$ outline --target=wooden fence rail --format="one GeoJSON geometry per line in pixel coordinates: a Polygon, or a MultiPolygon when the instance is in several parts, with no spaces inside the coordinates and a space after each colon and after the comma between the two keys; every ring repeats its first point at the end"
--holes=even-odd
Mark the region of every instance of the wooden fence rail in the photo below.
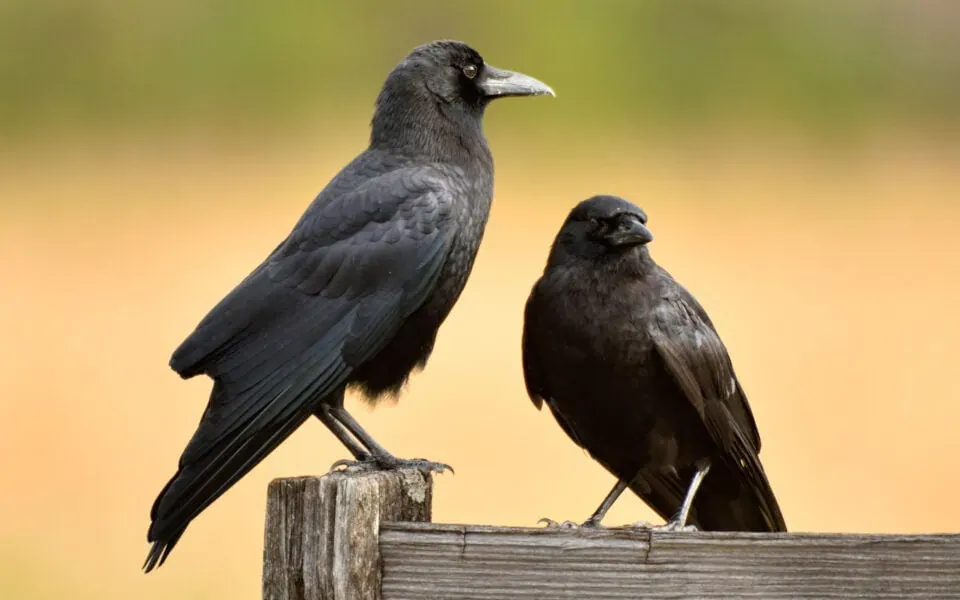
{"type": "Polygon", "coordinates": [[[960,598],[960,534],[928,535],[777,534],[659,532],[631,529],[574,530],[431,524],[432,479],[414,470],[392,473],[331,474],[326,476],[274,480],[269,487],[264,550],[263,595],[264,600],[534,599],[741,598],[960,598]]]}

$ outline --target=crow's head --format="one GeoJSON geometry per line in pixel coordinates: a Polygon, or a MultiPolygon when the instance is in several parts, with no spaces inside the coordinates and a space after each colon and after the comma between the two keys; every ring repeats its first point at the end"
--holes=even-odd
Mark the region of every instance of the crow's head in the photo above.
{"type": "Polygon", "coordinates": [[[498,97],[515,96],[554,95],[553,90],[545,84],[526,75],[497,68],[487,64],[478,52],[464,43],[456,41],[436,41],[416,48],[393,70],[388,81],[397,77],[421,84],[441,102],[460,103],[471,106],[480,105],[498,97]]]}
{"type": "Polygon", "coordinates": [[[611,254],[618,254],[635,249],[640,249],[653,240],[653,235],[646,226],[647,216],[643,210],[630,202],[619,197],[607,195],[597,195],[581,202],[570,212],[554,243],[554,251],[567,255],[590,258],[611,254]]]}
{"type": "Polygon", "coordinates": [[[486,63],[478,52],[462,42],[452,41],[436,41],[416,48],[389,73],[377,100],[374,128],[388,131],[400,126],[417,126],[429,128],[429,119],[436,119],[438,110],[442,119],[462,124],[467,119],[478,122],[487,104],[493,99],[512,96],[556,95],[549,86],[527,75],[500,69],[486,63]]]}

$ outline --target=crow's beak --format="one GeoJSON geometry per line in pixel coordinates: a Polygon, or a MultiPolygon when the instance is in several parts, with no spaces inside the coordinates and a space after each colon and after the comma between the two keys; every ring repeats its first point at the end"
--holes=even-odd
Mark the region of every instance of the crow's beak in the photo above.
{"type": "Polygon", "coordinates": [[[607,238],[611,244],[615,246],[628,245],[645,245],[653,240],[653,235],[641,220],[636,215],[627,215],[620,218],[616,229],[608,234],[607,238]]]}
{"type": "Polygon", "coordinates": [[[523,96],[550,95],[555,97],[554,91],[546,84],[532,77],[519,73],[497,68],[490,65],[485,65],[478,87],[486,97],[491,98],[513,96],[523,96]]]}

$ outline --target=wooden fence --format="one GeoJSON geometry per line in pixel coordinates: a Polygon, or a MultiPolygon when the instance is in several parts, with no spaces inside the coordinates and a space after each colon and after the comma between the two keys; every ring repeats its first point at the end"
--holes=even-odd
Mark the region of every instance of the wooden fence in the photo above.
{"type": "Polygon", "coordinates": [[[776,534],[661,532],[620,528],[577,530],[431,524],[432,478],[415,471],[328,475],[275,480],[269,486],[265,533],[263,592],[264,600],[534,599],[789,598],[960,598],[960,534],[928,535],[776,534]]]}

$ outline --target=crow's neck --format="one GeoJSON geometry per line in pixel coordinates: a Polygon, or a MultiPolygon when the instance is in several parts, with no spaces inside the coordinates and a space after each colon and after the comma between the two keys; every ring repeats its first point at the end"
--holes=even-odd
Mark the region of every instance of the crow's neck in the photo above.
{"type": "Polygon", "coordinates": [[[467,167],[479,164],[492,168],[492,159],[481,125],[482,110],[478,110],[477,114],[469,114],[456,110],[438,100],[432,101],[421,98],[413,98],[389,103],[379,106],[372,119],[370,147],[440,162],[449,162],[467,167]]]}
{"type": "Polygon", "coordinates": [[[646,246],[635,246],[619,253],[606,255],[599,261],[601,265],[600,270],[606,270],[623,275],[642,278],[654,272],[657,267],[646,246]]]}

